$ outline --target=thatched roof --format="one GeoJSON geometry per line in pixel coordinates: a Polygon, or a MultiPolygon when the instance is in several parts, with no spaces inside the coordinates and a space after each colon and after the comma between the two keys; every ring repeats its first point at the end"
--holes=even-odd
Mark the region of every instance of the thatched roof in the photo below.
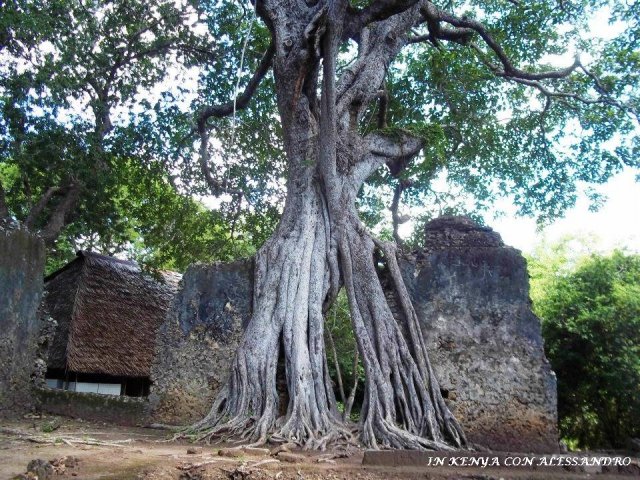
{"type": "Polygon", "coordinates": [[[117,376],[148,377],[153,358],[156,333],[163,320],[177,290],[180,275],[172,272],[161,272],[157,279],[142,272],[136,263],[88,252],[78,252],[78,258],[45,279],[48,309],[58,322],[59,328],[50,350],[49,367],[60,368],[65,358],[64,367],[71,371],[82,373],[99,373],[117,376]],[[56,316],[56,305],[61,306],[56,316]]]}

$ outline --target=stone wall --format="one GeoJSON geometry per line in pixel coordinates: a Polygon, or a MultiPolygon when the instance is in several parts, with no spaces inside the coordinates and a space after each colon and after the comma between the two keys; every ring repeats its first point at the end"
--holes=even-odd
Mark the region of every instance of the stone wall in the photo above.
{"type": "MultiPolygon", "coordinates": [[[[470,441],[493,449],[532,452],[557,451],[555,377],[544,355],[539,320],[532,314],[528,291],[528,279],[525,261],[517,250],[504,246],[498,234],[463,218],[444,217],[430,223],[426,230],[426,248],[403,258],[400,265],[420,319],[432,363],[447,401],[465,429],[470,441]]],[[[224,382],[242,331],[251,315],[252,281],[252,262],[246,261],[229,264],[199,265],[191,267],[184,276],[181,290],[158,338],[156,361],[152,369],[151,420],[163,423],[186,424],[203,417],[210,408],[215,390],[224,382]]]]}
{"type": "Polygon", "coordinates": [[[520,252],[503,244],[499,235],[488,228],[481,227],[464,217],[441,217],[426,225],[425,249],[413,253],[401,261],[401,268],[415,306],[437,378],[453,412],[462,424],[470,441],[498,450],[529,452],[556,451],[558,447],[556,401],[556,379],[544,354],[540,323],[531,310],[526,263],[520,252]]]}
{"type": "Polygon", "coordinates": [[[147,420],[148,402],[147,398],[74,392],[64,390],[45,388],[35,388],[34,393],[38,400],[42,411],[52,414],[88,420],[105,422],[128,426],[137,426],[145,424],[147,420]]]}
{"type": "Polygon", "coordinates": [[[0,416],[30,409],[35,403],[31,388],[31,376],[34,371],[38,346],[39,323],[38,308],[42,297],[44,265],[44,245],[40,239],[21,229],[7,230],[0,228],[0,333],[0,398],[0,416]]]}
{"type": "Polygon", "coordinates": [[[187,424],[202,418],[211,408],[214,393],[225,382],[242,332],[250,318],[253,287],[253,263],[250,259],[231,263],[218,263],[211,265],[191,265],[182,278],[181,287],[168,316],[158,332],[156,354],[151,373],[152,387],[149,398],[151,419],[155,422],[171,424],[187,424]]]}

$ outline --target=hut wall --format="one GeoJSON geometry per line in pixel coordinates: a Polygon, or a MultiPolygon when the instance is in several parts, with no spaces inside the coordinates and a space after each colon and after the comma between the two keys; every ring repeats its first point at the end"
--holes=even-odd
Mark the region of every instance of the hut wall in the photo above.
{"type": "Polygon", "coordinates": [[[29,408],[35,403],[32,394],[31,376],[35,369],[39,329],[38,307],[42,298],[44,263],[44,245],[39,238],[23,230],[5,230],[0,228],[0,332],[0,366],[0,415],[5,415],[29,408]]]}
{"type": "Polygon", "coordinates": [[[228,371],[243,330],[251,316],[253,261],[247,260],[230,263],[218,263],[211,265],[191,265],[183,276],[180,290],[157,336],[156,355],[151,371],[152,386],[149,398],[152,418],[156,422],[174,424],[185,424],[202,418],[211,408],[214,393],[227,378],[228,371]]]}
{"type": "Polygon", "coordinates": [[[77,289],[82,271],[83,264],[81,259],[75,259],[66,269],[47,281],[45,286],[46,292],[43,303],[44,311],[56,321],[56,326],[48,350],[47,367],[54,369],[67,369],[67,347],[69,336],[69,331],[77,289]]]}

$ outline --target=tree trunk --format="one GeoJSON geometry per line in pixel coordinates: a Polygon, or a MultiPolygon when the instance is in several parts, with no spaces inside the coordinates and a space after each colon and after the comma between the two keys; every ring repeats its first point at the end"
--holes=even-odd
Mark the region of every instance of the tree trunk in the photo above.
{"type": "Polygon", "coordinates": [[[341,426],[327,367],[324,343],[323,303],[329,291],[330,275],[327,258],[330,254],[328,217],[325,203],[317,186],[309,177],[304,188],[306,194],[289,194],[289,200],[277,231],[257,253],[256,262],[253,315],[237,351],[229,382],[218,397],[209,415],[192,428],[217,433],[224,432],[249,438],[260,444],[276,431],[280,436],[313,446],[314,442],[320,446],[336,436],[348,436],[347,430],[341,426]],[[284,345],[286,374],[289,399],[286,418],[278,418],[278,395],[276,389],[276,371],[280,341],[284,345]]]}
{"type": "Polygon", "coordinates": [[[416,316],[398,267],[394,246],[376,241],[359,221],[355,205],[357,193],[368,176],[392,157],[399,161],[417,153],[423,145],[414,139],[404,137],[399,145],[380,135],[359,136],[358,121],[369,103],[378,98],[389,60],[400,50],[402,38],[395,34],[401,19],[407,28],[414,23],[415,14],[410,12],[391,23],[379,22],[361,36],[358,60],[336,82],[335,63],[342,34],[346,2],[313,3],[278,1],[257,4],[259,12],[272,31],[275,46],[274,75],[288,168],[287,197],[283,214],[277,230],[256,255],[253,315],[238,348],[229,379],[206,418],[191,427],[202,439],[222,435],[240,436],[261,443],[272,437],[292,440],[309,448],[324,448],[330,441],[350,438],[349,427],[338,411],[329,379],[323,332],[323,316],[343,285],[347,292],[353,327],[366,374],[365,397],[359,428],[361,442],[368,447],[453,449],[465,445],[463,432],[445,404],[429,362],[416,316]],[[276,372],[280,342],[284,351],[289,402],[285,416],[279,418],[276,372]],[[392,281],[385,293],[376,257],[380,258],[392,281]],[[322,73],[322,95],[317,99],[319,73],[322,73]],[[395,318],[388,297],[400,307],[395,318]]]}
{"type": "Polygon", "coordinates": [[[361,442],[368,447],[449,449],[464,445],[464,435],[442,399],[437,381],[430,366],[415,314],[399,271],[393,246],[378,242],[367,233],[355,212],[353,186],[342,198],[352,206],[344,212],[341,231],[333,229],[326,198],[317,182],[312,177],[297,179],[305,190],[289,194],[282,220],[275,234],[257,253],[253,316],[242,339],[232,366],[230,379],[218,396],[209,415],[192,427],[203,439],[222,434],[246,438],[256,443],[263,443],[270,437],[292,440],[310,448],[324,448],[330,441],[350,438],[349,427],[337,410],[328,372],[324,340],[323,308],[330,294],[332,284],[343,282],[347,292],[355,334],[366,372],[365,401],[361,416],[361,442]],[[276,371],[280,341],[284,347],[289,403],[286,416],[278,418],[279,407],[276,386],[276,371]],[[393,294],[401,308],[402,319],[395,318],[387,300],[374,258],[376,248],[381,251],[393,282],[393,294]],[[330,265],[339,262],[339,274],[330,265]]]}

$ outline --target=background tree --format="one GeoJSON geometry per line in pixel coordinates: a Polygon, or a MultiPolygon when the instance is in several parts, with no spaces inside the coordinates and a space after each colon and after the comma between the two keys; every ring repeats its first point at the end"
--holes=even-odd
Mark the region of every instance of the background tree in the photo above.
{"type": "Polygon", "coordinates": [[[125,250],[157,266],[184,268],[189,260],[226,257],[214,247],[229,250],[229,233],[215,217],[177,187],[171,174],[173,167],[165,150],[155,148],[171,134],[168,123],[159,124],[170,114],[176,118],[180,109],[174,105],[164,106],[175,97],[168,91],[158,95],[157,88],[190,66],[213,56],[213,43],[206,34],[198,34],[198,11],[187,4],[159,2],[114,2],[55,0],[39,2],[3,2],[0,47],[4,62],[0,75],[1,107],[0,137],[2,144],[0,176],[0,215],[5,220],[14,219],[30,230],[39,232],[49,247],[49,269],[64,261],[78,248],[94,248],[109,253],[125,250]]]}
{"type": "MultiPolygon", "coordinates": [[[[251,210],[240,212],[233,202],[224,202],[214,211],[206,209],[199,198],[211,192],[197,163],[192,160],[193,145],[182,145],[193,124],[191,101],[197,91],[197,81],[190,81],[196,67],[216,67],[219,75],[227,53],[223,32],[214,25],[212,18],[224,18],[224,10],[205,18],[202,11],[210,6],[184,2],[169,2],[48,0],[40,2],[12,1],[1,4],[0,49],[4,61],[0,73],[0,143],[0,218],[4,221],[19,221],[22,226],[39,233],[47,242],[47,267],[49,271],[70,260],[79,248],[94,249],[107,254],[125,254],[151,266],[184,270],[193,261],[222,260],[249,254],[268,236],[278,218],[275,206],[253,202],[251,210]]],[[[245,199],[253,200],[265,193],[273,202],[279,193],[279,186],[250,172],[266,168],[264,159],[243,172],[233,171],[234,175],[245,175],[245,199]]],[[[231,18],[222,21],[225,30],[233,32],[236,27],[231,18]]],[[[244,134],[237,136],[239,146],[252,141],[244,134]]]]}
{"type": "MultiPolygon", "coordinates": [[[[571,267],[563,269],[550,268],[551,275],[540,275],[532,279],[532,287],[541,287],[534,302],[535,311],[541,317],[547,355],[558,378],[558,408],[561,434],[571,446],[586,448],[626,448],[630,439],[640,434],[640,257],[616,251],[606,256],[594,254],[584,257],[571,267]]],[[[556,265],[566,263],[556,256],[556,265]]]]}

